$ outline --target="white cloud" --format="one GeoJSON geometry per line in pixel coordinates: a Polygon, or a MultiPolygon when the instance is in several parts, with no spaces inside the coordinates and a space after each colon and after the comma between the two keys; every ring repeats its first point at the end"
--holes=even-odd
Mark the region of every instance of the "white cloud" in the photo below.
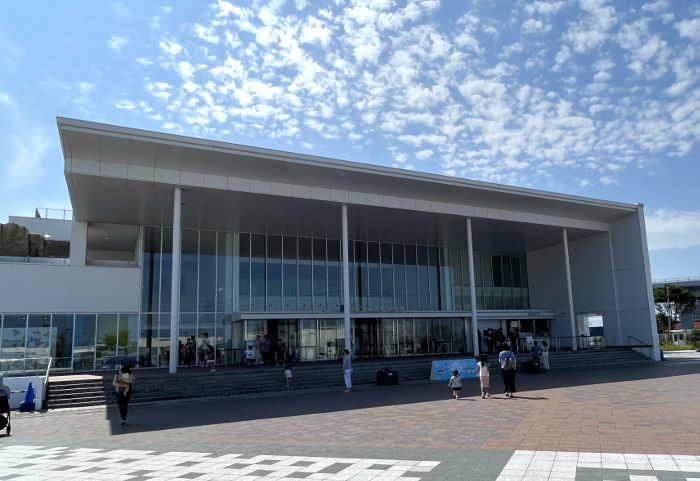
{"type": "Polygon", "coordinates": [[[658,0],[658,1],[650,3],[645,4],[641,6],[642,11],[649,12],[653,14],[658,14],[663,11],[668,10],[671,6],[669,0],[658,0]]]}
{"type": "Polygon", "coordinates": [[[181,45],[176,42],[171,40],[172,41],[160,41],[158,44],[163,51],[171,56],[174,56],[180,53],[184,49],[181,45]]]}
{"type": "Polygon", "coordinates": [[[683,20],[673,25],[678,30],[680,37],[688,38],[694,41],[700,40],[700,17],[692,19],[683,20]]]}
{"type": "Polygon", "coordinates": [[[113,50],[120,51],[127,42],[126,38],[115,36],[114,36],[109,39],[108,43],[109,45],[113,50]]]}
{"type": "Polygon", "coordinates": [[[531,18],[522,23],[522,32],[528,34],[528,33],[545,32],[551,30],[551,25],[545,24],[541,21],[536,19],[531,18]]]}
{"type": "Polygon", "coordinates": [[[662,209],[658,209],[651,214],[647,214],[645,218],[647,231],[648,246],[650,250],[654,250],[692,247],[700,245],[700,211],[683,211],[662,209]]]}
{"type": "Polygon", "coordinates": [[[415,153],[415,157],[419,160],[426,160],[432,157],[434,153],[433,152],[432,150],[426,149],[427,150],[422,150],[415,153]]]}

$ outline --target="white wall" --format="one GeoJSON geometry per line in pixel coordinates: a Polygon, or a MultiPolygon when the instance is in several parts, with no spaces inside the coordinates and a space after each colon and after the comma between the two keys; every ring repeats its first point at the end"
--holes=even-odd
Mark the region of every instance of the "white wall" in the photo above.
{"type": "Polygon", "coordinates": [[[87,240],[87,222],[73,221],[72,224],[70,250],[70,264],[74,266],[80,266],[85,265],[87,240]]]}
{"type": "Polygon", "coordinates": [[[42,313],[71,312],[138,312],[140,297],[140,268],[32,264],[12,263],[0,263],[0,312],[10,312],[23,313],[27,312],[42,313]]]}
{"type": "Polygon", "coordinates": [[[571,336],[569,318],[567,314],[568,310],[568,298],[566,284],[566,275],[564,265],[564,256],[563,245],[558,245],[546,248],[528,252],[526,256],[530,302],[530,309],[535,310],[552,310],[556,312],[551,324],[551,331],[553,336],[571,336]]]}
{"type": "Polygon", "coordinates": [[[656,325],[648,253],[646,242],[646,231],[642,207],[640,206],[638,212],[626,216],[621,219],[611,223],[611,239],[613,251],[623,342],[627,343],[628,336],[632,336],[643,342],[655,345],[654,358],[658,360],[658,336],[656,325]]]}
{"type": "Polygon", "coordinates": [[[573,302],[575,314],[594,313],[601,313],[603,317],[604,329],[606,344],[611,345],[628,344],[618,339],[618,318],[614,295],[615,293],[609,244],[607,231],[569,243],[569,250],[571,269],[573,302]]]}

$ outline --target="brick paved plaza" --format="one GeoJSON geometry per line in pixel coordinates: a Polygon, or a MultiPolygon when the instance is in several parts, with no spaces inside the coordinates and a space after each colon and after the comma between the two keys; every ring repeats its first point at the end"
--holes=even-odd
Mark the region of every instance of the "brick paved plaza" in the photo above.
{"type": "Polygon", "coordinates": [[[385,387],[359,386],[352,392],[333,391],[281,393],[273,395],[131,405],[128,426],[120,426],[116,407],[13,415],[13,437],[0,437],[0,479],[248,479],[411,480],[448,479],[485,480],[598,480],[605,481],[700,480],[700,360],[680,360],[630,367],[517,376],[518,397],[507,400],[501,393],[501,378],[492,379],[493,399],[480,399],[477,380],[467,381],[463,399],[453,400],[443,382],[424,382],[385,387]]]}

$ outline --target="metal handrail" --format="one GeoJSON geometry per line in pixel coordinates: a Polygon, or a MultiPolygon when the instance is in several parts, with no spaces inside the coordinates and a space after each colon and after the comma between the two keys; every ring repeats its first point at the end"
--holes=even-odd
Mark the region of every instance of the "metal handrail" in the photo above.
{"type": "Polygon", "coordinates": [[[42,394],[42,406],[46,404],[43,403],[46,401],[48,388],[49,379],[49,375],[52,362],[53,362],[53,358],[49,356],[49,361],[47,364],[47,366],[44,379],[44,383],[42,394]]]}
{"type": "MultiPolygon", "coordinates": [[[[0,358],[0,366],[5,363],[23,362],[23,368],[19,369],[12,370],[19,372],[23,374],[27,374],[33,372],[36,376],[44,368],[38,366],[27,368],[27,361],[32,360],[48,360],[46,374],[48,378],[48,373],[52,363],[54,357],[46,356],[41,356],[39,357],[11,358],[0,358]]],[[[9,375],[11,369],[5,369],[4,371],[6,375],[9,375]]]]}

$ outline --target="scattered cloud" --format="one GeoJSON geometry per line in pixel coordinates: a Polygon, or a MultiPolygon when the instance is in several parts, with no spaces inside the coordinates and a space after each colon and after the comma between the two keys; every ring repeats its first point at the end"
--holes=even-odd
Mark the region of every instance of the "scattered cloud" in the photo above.
{"type": "Polygon", "coordinates": [[[683,211],[662,209],[658,209],[652,213],[646,215],[645,219],[647,232],[648,246],[650,250],[655,250],[681,248],[700,246],[700,211],[683,211]]]}
{"type": "Polygon", "coordinates": [[[114,36],[109,39],[108,43],[110,47],[114,50],[118,51],[122,50],[122,49],[127,42],[127,41],[124,37],[114,36]]]}

